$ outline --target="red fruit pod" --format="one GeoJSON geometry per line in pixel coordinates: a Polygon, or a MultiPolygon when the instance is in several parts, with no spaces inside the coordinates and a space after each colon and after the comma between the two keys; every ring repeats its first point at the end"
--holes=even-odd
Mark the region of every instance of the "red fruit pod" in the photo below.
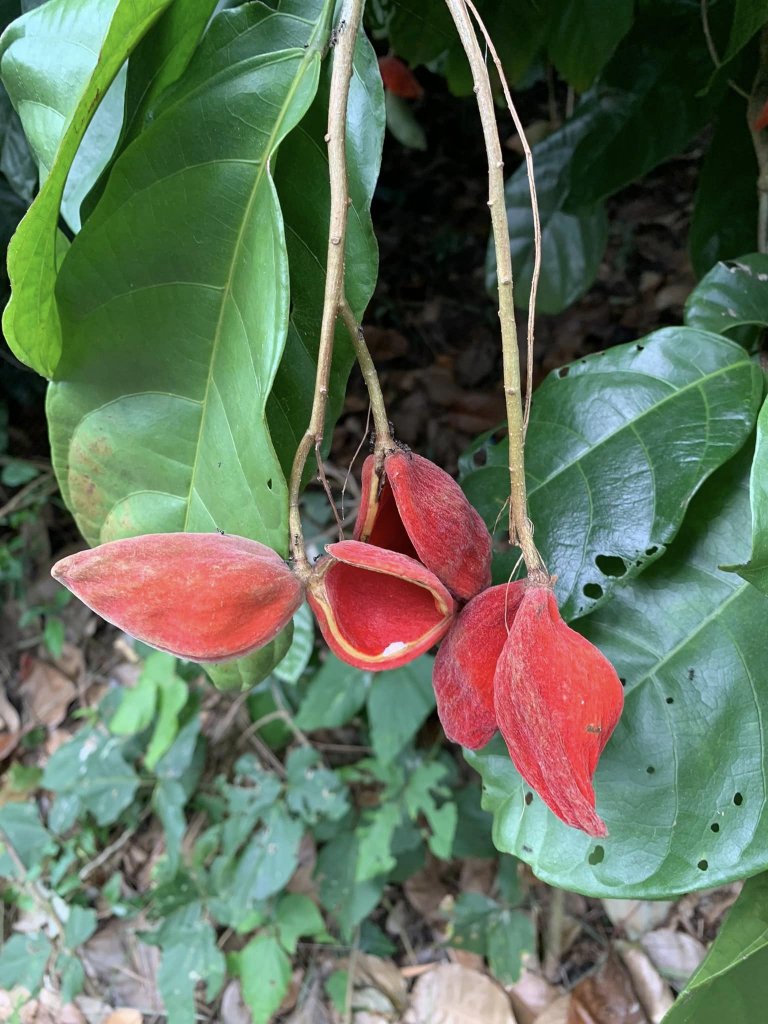
{"type": "Polygon", "coordinates": [[[354,539],[416,557],[436,575],[455,596],[465,601],[490,585],[492,544],[491,537],[480,515],[472,506],[455,480],[432,462],[414,453],[396,450],[385,456],[383,481],[379,481],[375,472],[375,456],[369,456],[363,466],[361,504],[354,530],[354,539]]]}
{"type": "Polygon", "coordinates": [[[150,646],[196,662],[216,662],[240,657],[268,644],[285,627],[304,599],[304,588],[283,560],[269,546],[241,537],[217,534],[170,533],[146,535],[110,542],[60,560],[52,567],[52,575],[101,617],[150,646]]]}
{"type": "Polygon", "coordinates": [[[360,668],[375,671],[398,667],[414,659],[438,642],[450,627],[455,607],[451,595],[437,578],[419,562],[400,553],[353,541],[343,541],[326,546],[329,556],[318,562],[309,583],[308,600],[316,616],[322,633],[332,651],[341,659],[360,668]]]}
{"type": "Polygon", "coordinates": [[[497,729],[494,695],[494,679],[497,663],[523,595],[525,585],[523,581],[489,588],[477,595],[462,609],[442,643],[434,662],[433,679],[438,715],[448,738],[470,749],[479,749],[491,739],[497,729]]]}
{"type": "Polygon", "coordinates": [[[600,755],[618,721],[623,707],[623,689],[614,668],[596,647],[562,621],[552,589],[541,584],[526,584],[513,626],[500,654],[493,683],[497,722],[512,759],[521,775],[561,820],[594,836],[607,836],[606,826],[596,812],[592,780],[600,755]]]}
{"type": "Polygon", "coordinates": [[[400,59],[392,55],[387,55],[378,58],[379,69],[385,89],[397,96],[406,99],[420,99],[423,95],[423,88],[407,65],[400,59]]]}

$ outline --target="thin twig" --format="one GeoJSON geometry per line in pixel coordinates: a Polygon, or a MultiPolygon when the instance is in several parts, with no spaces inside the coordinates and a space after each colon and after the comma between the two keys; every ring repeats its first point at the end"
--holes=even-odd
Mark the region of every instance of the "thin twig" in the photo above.
{"type": "Polygon", "coordinates": [[[297,448],[289,481],[289,518],[291,547],[298,574],[306,579],[311,571],[306,553],[299,510],[299,497],[305,464],[312,448],[319,452],[323,440],[335,329],[343,290],[345,245],[348,210],[348,198],[346,160],[346,124],[348,100],[355,45],[362,15],[363,0],[344,0],[335,33],[335,47],[330,89],[327,140],[330,178],[330,212],[325,289],[314,396],[309,425],[297,448]]]}
{"type": "Polygon", "coordinates": [[[517,334],[514,312],[512,268],[503,179],[503,161],[489,76],[470,19],[465,0],[445,0],[455,23],[472,71],[487,155],[489,178],[489,201],[496,255],[504,378],[504,387],[509,435],[510,508],[509,525],[510,540],[521,548],[530,578],[540,582],[549,582],[549,576],[535,545],[530,521],[528,517],[524,458],[523,413],[520,390],[520,371],[517,334]]]}
{"type": "Polygon", "coordinates": [[[701,20],[703,32],[709,54],[716,69],[719,69],[722,65],[710,29],[708,13],[708,0],[701,0],[700,5],[701,20]]]}
{"type": "Polygon", "coordinates": [[[351,948],[348,964],[348,976],[345,997],[345,1002],[343,1018],[343,1024],[351,1024],[352,1020],[353,999],[353,995],[360,939],[360,926],[358,925],[355,931],[351,948]]]}
{"type": "Polygon", "coordinates": [[[492,39],[472,0],[466,0],[467,5],[480,29],[497,70],[506,102],[525,156],[526,170],[529,187],[534,233],[534,262],[529,297],[527,327],[527,347],[526,392],[523,422],[523,435],[526,435],[530,414],[533,386],[533,359],[536,299],[541,270],[542,252],[542,235],[533,164],[533,156],[525,134],[524,128],[512,99],[511,94],[502,65],[492,39]]]}

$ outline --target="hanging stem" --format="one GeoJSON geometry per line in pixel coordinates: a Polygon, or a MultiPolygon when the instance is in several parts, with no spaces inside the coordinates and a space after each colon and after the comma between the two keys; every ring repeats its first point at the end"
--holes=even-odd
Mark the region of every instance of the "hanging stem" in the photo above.
{"type": "Polygon", "coordinates": [[[503,161],[489,76],[464,0],[446,0],[471,67],[488,160],[490,209],[496,256],[503,363],[504,388],[509,436],[510,503],[509,524],[510,541],[519,545],[530,578],[538,582],[549,582],[549,576],[534,542],[531,522],[528,517],[524,464],[524,437],[517,330],[514,314],[512,269],[503,180],[503,161]]]}
{"type": "Polygon", "coordinates": [[[384,452],[395,450],[396,446],[393,440],[380,383],[373,360],[365,342],[363,330],[357,321],[346,299],[342,298],[341,314],[350,336],[369,396],[376,437],[376,447],[384,452]]]}
{"type": "Polygon", "coordinates": [[[757,181],[758,203],[757,247],[759,252],[768,253],[768,132],[755,126],[768,100],[768,27],[764,27],[760,37],[760,59],[757,72],[747,107],[748,123],[758,163],[758,177],[757,181]]]}
{"type": "Polygon", "coordinates": [[[345,242],[349,200],[347,184],[346,153],[346,118],[355,44],[360,24],[364,0],[347,0],[342,5],[337,26],[330,91],[327,136],[330,182],[330,215],[325,288],[314,395],[309,425],[297,448],[292,467],[289,484],[289,523],[291,547],[297,574],[306,579],[311,569],[307,558],[299,510],[299,497],[304,469],[310,453],[314,447],[319,462],[326,415],[335,328],[341,307],[343,291],[345,242]]]}

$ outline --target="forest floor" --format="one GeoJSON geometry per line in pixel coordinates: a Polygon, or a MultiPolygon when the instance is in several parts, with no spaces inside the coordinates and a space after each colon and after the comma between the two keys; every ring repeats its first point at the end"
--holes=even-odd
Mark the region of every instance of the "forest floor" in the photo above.
{"type": "MultiPolygon", "coordinates": [[[[493,980],[481,955],[445,947],[445,906],[458,892],[491,892],[496,862],[471,859],[448,863],[431,860],[402,886],[392,886],[376,918],[397,952],[384,957],[352,952],[345,961],[356,982],[348,1021],[369,1024],[655,1024],[703,957],[739,885],[687,895],[673,903],[594,900],[570,893],[560,896],[521,867],[538,940],[518,983],[504,989],[493,980]]],[[[504,421],[496,311],[483,283],[488,230],[483,152],[472,136],[476,121],[469,108],[459,115],[435,85],[419,112],[429,138],[426,152],[406,150],[389,140],[373,213],[381,251],[380,282],[365,318],[365,333],[380,372],[397,438],[452,471],[470,440],[504,421]]],[[[610,242],[594,286],[564,314],[537,317],[534,382],[565,362],[682,321],[682,306],[695,281],[684,245],[701,152],[697,147],[610,200],[610,242]]],[[[56,660],[40,645],[39,619],[20,622],[19,602],[9,600],[2,610],[0,652],[0,756],[5,771],[11,763],[39,767],[79,727],[82,716],[115,681],[135,678],[135,663],[123,640],[82,608],[66,608],[67,642],[56,660]],[[33,728],[35,743],[19,742],[33,728]]],[[[157,950],[136,943],[119,921],[105,914],[87,948],[88,995],[64,1008],[49,991],[23,1011],[26,1024],[130,1024],[163,1019],[156,987],[157,950]]],[[[25,606],[47,605],[56,593],[47,571],[76,533],[58,500],[48,460],[41,396],[21,375],[19,414],[10,426],[10,453],[41,468],[31,494],[48,496],[40,516],[23,525],[25,606]]],[[[277,1020],[298,1024],[324,1024],[342,1019],[309,980],[331,953],[302,943],[294,965],[294,984],[277,1020]]],[[[121,871],[127,887],[145,891],[162,847],[162,832],[151,822],[117,845],[109,856],[109,873],[121,871]]],[[[367,398],[355,372],[334,440],[334,467],[342,480],[366,432],[367,398]]],[[[220,743],[211,756],[224,758],[229,739],[220,732],[221,721],[236,722],[233,696],[211,691],[203,706],[204,732],[220,743]]],[[[200,1020],[246,1024],[250,1019],[233,981],[213,1008],[200,1003],[200,1020]]],[[[23,488],[0,491],[0,506],[24,507],[23,488]]],[[[0,990],[0,1022],[10,1019],[8,996],[0,990]]],[[[510,166],[519,159],[509,138],[510,166]]],[[[0,803],[10,797],[0,786],[0,803]]]]}

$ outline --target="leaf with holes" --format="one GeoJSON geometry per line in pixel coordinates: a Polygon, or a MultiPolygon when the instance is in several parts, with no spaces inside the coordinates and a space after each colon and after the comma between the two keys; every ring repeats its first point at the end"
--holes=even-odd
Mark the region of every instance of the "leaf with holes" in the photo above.
{"type": "MultiPolygon", "coordinates": [[[[94,0],[74,5],[65,0],[54,0],[16,20],[3,36],[1,74],[39,162],[43,186],[12,240],[7,257],[13,296],[3,316],[3,332],[16,355],[40,374],[51,377],[61,354],[62,334],[54,292],[58,258],[57,220],[68,180],[80,199],[90,185],[70,170],[99,102],[128,56],[170,0],[94,0]],[[57,61],[51,64],[50,53],[51,38],[56,40],[57,61]]],[[[116,126],[107,115],[106,135],[112,142],[94,144],[103,157],[101,165],[87,168],[91,184],[111,153],[122,114],[118,101],[116,126]]]]}
{"type": "Polygon", "coordinates": [[[751,452],[747,450],[719,471],[691,504],[686,530],[660,560],[581,624],[581,631],[606,654],[625,682],[625,712],[604,752],[595,777],[598,810],[608,826],[609,837],[598,842],[562,824],[522,782],[498,737],[469,760],[483,776],[486,808],[494,813],[494,838],[497,846],[529,862],[539,878],[556,885],[599,897],[664,898],[737,879],[768,868],[768,851],[764,839],[768,825],[766,759],[768,700],[765,685],[765,624],[768,619],[768,599],[747,583],[716,568],[724,559],[745,554],[749,512],[747,480],[751,452]]]}
{"type": "MultiPolygon", "coordinates": [[[[608,232],[607,216],[602,202],[574,212],[564,212],[563,205],[568,195],[570,161],[577,144],[589,132],[599,110],[598,104],[586,102],[580,106],[573,118],[533,149],[542,233],[542,264],[537,296],[537,310],[544,313],[557,314],[578,298],[593,282],[605,249],[608,232]]],[[[529,186],[525,166],[521,165],[505,184],[505,200],[515,278],[516,304],[527,309],[534,262],[533,226],[529,186]]],[[[494,295],[497,288],[495,250],[491,238],[486,259],[486,288],[494,295]]]]}
{"type": "Polygon", "coordinates": [[[753,253],[731,260],[718,263],[705,275],[690,295],[685,305],[685,322],[689,326],[724,334],[742,326],[751,325],[763,328],[768,326],[768,253],[753,253]]]}
{"type": "Polygon", "coordinates": [[[758,1021],[764,1016],[768,992],[768,874],[763,873],[747,881],[736,903],[732,908],[706,958],[679,996],[673,1007],[664,1018],[664,1024],[721,1024],[723,1020],[758,1021]]]}
{"type": "MultiPolygon", "coordinates": [[[[579,361],[550,374],[535,394],[526,444],[530,513],[536,529],[536,540],[550,572],[558,577],[556,591],[564,619],[586,614],[606,600],[619,581],[626,582],[659,555],[678,531],[691,497],[709,475],[740,448],[752,429],[762,393],[762,375],[741,347],[717,335],[687,328],[666,328],[634,344],[620,346],[579,361]]],[[[493,446],[486,440],[463,460],[465,492],[490,525],[494,524],[508,494],[506,443],[493,446]],[[480,450],[487,459],[486,465],[466,472],[480,450]]]]}
{"type": "MultiPolygon", "coordinates": [[[[66,257],[58,291],[65,348],[55,384],[49,390],[48,411],[54,464],[65,498],[89,543],[152,532],[222,530],[261,541],[283,554],[287,547],[287,487],[266,425],[265,403],[282,355],[288,319],[289,283],[283,224],[269,168],[279,143],[299,122],[315,95],[330,12],[330,0],[320,10],[309,47],[295,47],[288,38],[274,51],[233,55],[232,29],[248,32],[237,12],[222,12],[215,20],[185,74],[161,99],[150,125],[116,161],[103,196],[66,257]]],[[[224,667],[212,673],[236,685],[242,676],[224,667]]],[[[277,651],[266,661],[262,650],[257,671],[269,671],[277,651]]]]}

